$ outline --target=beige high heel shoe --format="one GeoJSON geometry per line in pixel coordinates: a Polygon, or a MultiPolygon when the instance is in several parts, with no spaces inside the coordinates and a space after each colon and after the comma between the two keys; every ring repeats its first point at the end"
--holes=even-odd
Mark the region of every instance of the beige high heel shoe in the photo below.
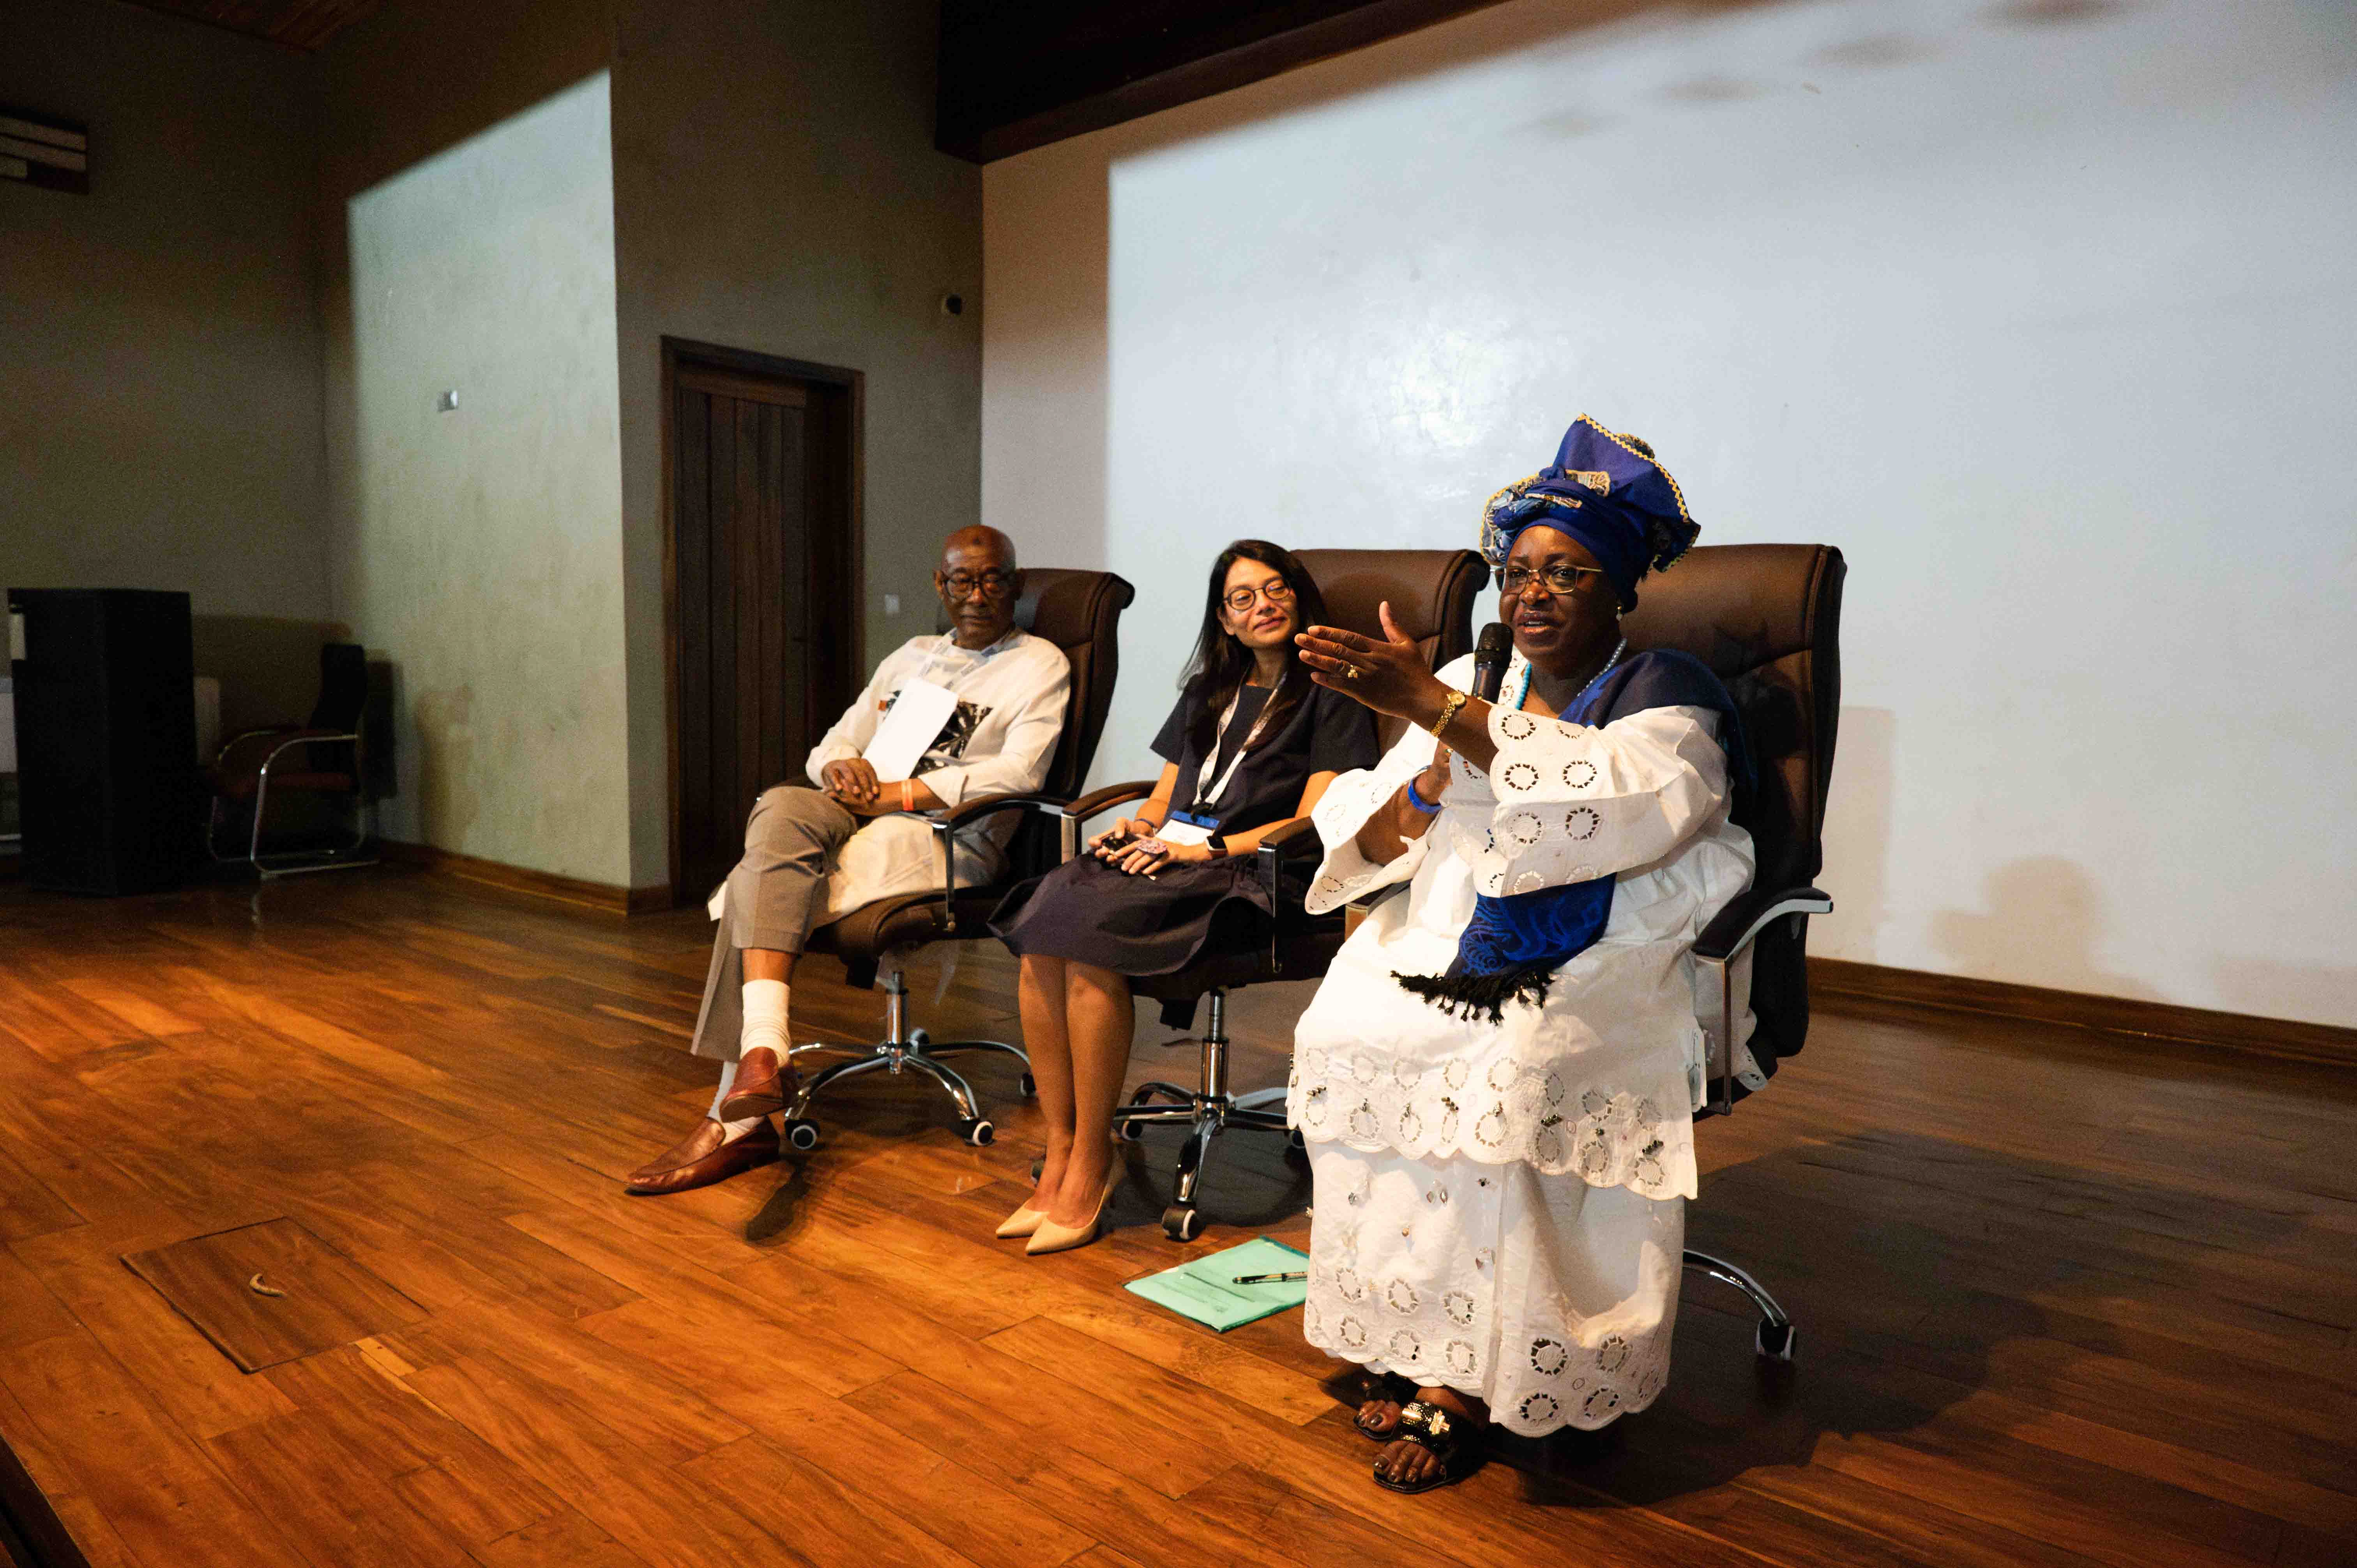
{"type": "Polygon", "coordinates": [[[1048,1222],[1046,1210],[1034,1208],[1028,1201],[1013,1211],[997,1228],[995,1233],[997,1239],[1029,1238],[1048,1222]]]}
{"type": "Polygon", "coordinates": [[[1073,1249],[1092,1243],[1101,1234],[1104,1211],[1117,1189],[1123,1171],[1122,1165],[1116,1162],[1110,1171],[1094,1214],[1085,1225],[1075,1227],[1063,1226],[1045,1218],[1031,1236],[1026,1247],[1027,1255],[1037,1256],[1073,1249]]]}

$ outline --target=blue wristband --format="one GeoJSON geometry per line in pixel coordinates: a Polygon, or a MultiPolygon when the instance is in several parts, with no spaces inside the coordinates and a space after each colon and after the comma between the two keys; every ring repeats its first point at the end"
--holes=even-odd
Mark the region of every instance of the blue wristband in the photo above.
{"type": "Polygon", "coordinates": [[[1429,816],[1437,814],[1441,809],[1440,803],[1426,800],[1417,791],[1413,775],[1406,782],[1406,794],[1408,802],[1418,813],[1429,816]]]}

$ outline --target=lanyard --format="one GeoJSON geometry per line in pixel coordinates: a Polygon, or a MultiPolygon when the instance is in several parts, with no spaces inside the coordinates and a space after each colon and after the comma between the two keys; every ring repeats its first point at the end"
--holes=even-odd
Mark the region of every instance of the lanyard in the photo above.
{"type": "Polygon", "coordinates": [[[1227,788],[1245,755],[1265,727],[1277,691],[1272,686],[1243,743],[1234,751],[1215,782],[1211,780],[1212,769],[1218,756],[1220,740],[1224,737],[1241,699],[1241,685],[1221,715],[1212,747],[1200,765],[1196,782],[1196,791],[1189,811],[1203,811],[1215,805],[1227,788]]]}

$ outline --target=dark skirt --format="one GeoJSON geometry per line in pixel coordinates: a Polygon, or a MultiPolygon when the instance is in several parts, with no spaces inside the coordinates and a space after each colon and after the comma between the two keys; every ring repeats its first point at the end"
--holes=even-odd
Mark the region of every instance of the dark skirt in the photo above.
{"type": "Polygon", "coordinates": [[[991,917],[990,929],[1018,954],[1035,954],[1090,963],[1125,975],[1157,975],[1182,969],[1208,946],[1219,951],[1265,941],[1273,915],[1268,894],[1249,854],[1171,866],[1151,879],[1117,871],[1092,855],[1082,855],[1011,890],[991,917]]]}

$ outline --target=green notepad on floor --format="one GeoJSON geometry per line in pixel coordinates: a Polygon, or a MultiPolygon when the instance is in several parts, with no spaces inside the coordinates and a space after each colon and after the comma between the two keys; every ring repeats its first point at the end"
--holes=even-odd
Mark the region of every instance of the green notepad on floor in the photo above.
{"type": "Polygon", "coordinates": [[[1306,1282],[1298,1281],[1238,1285],[1232,1282],[1238,1276],[1305,1271],[1308,1254],[1265,1236],[1235,1247],[1198,1257],[1180,1266],[1129,1283],[1127,1290],[1222,1332],[1302,1304],[1306,1298],[1306,1282]]]}

